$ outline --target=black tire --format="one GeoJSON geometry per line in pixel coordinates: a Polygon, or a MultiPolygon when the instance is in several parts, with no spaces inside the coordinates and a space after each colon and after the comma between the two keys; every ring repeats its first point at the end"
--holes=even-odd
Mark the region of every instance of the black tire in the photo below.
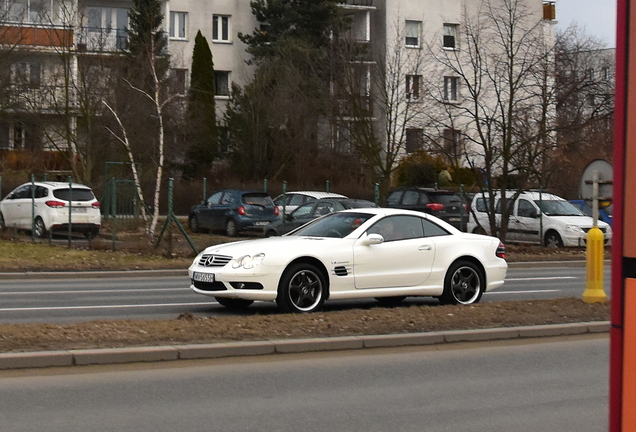
{"type": "Polygon", "coordinates": [[[0,211],[0,229],[1,231],[5,231],[6,229],[6,225],[4,217],[2,213],[0,211]]]}
{"type": "Polygon", "coordinates": [[[45,238],[47,233],[44,223],[40,216],[35,219],[34,226],[34,236],[40,238],[45,238]]]}
{"type": "Polygon", "coordinates": [[[476,265],[469,261],[460,260],[452,264],[447,271],[444,283],[444,290],[442,296],[438,297],[442,304],[460,304],[467,305],[479,302],[485,290],[485,279],[481,271],[476,265]]]}
{"type": "Polygon", "coordinates": [[[100,230],[88,230],[83,233],[85,238],[90,240],[96,238],[99,231],[100,230]]]}
{"type": "Polygon", "coordinates": [[[200,227],[198,219],[199,218],[195,215],[191,215],[189,219],[189,227],[192,233],[199,233],[200,231],[200,227]]]}
{"type": "Polygon", "coordinates": [[[308,313],[316,311],[320,309],[325,301],[327,293],[327,283],[324,274],[317,268],[311,264],[301,263],[291,265],[286,269],[280,280],[276,302],[281,310],[286,313],[308,313]]]}
{"type": "Polygon", "coordinates": [[[235,237],[237,234],[237,228],[236,223],[233,219],[229,219],[226,223],[226,235],[230,237],[235,237]]]}
{"type": "Polygon", "coordinates": [[[214,297],[217,302],[221,305],[227,308],[236,310],[240,310],[245,309],[251,305],[255,301],[251,300],[232,298],[214,297]]]}
{"type": "Polygon", "coordinates": [[[484,228],[479,226],[473,229],[473,233],[478,234],[486,235],[486,232],[484,228]]]}
{"type": "Polygon", "coordinates": [[[375,298],[382,307],[396,307],[406,299],[406,296],[392,296],[390,297],[377,297],[375,298]]]}
{"type": "Polygon", "coordinates": [[[545,235],[544,241],[544,245],[549,248],[562,248],[563,246],[563,242],[561,237],[556,231],[552,230],[549,230],[545,235]]]}

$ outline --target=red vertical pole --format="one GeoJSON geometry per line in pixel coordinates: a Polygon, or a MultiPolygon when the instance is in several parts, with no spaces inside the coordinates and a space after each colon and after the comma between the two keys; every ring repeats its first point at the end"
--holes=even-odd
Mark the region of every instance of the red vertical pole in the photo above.
{"type": "MultiPolygon", "coordinates": [[[[624,247],[625,195],[625,178],[628,143],[628,125],[629,111],[628,82],[630,67],[630,48],[636,48],[636,44],[630,44],[630,22],[636,24],[636,20],[630,20],[631,0],[617,0],[617,28],[616,51],[615,92],[614,158],[613,201],[612,289],[612,302],[610,340],[610,397],[609,432],[630,431],[630,425],[624,424],[623,413],[624,396],[624,390],[629,384],[624,382],[624,346],[625,326],[624,313],[626,281],[623,271],[625,251],[624,247]]],[[[631,110],[636,110],[636,100],[631,110]]],[[[633,146],[636,153],[636,141],[633,146]]]]}

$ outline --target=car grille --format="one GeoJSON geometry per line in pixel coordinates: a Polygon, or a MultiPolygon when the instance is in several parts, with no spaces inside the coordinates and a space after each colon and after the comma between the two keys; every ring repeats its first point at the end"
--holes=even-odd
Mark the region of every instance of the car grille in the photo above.
{"type": "Polygon", "coordinates": [[[208,254],[203,254],[198,263],[199,266],[206,267],[222,267],[231,261],[232,257],[228,256],[208,254]]]}
{"type": "Polygon", "coordinates": [[[195,288],[205,291],[226,291],[227,289],[223,283],[221,282],[210,282],[192,281],[193,284],[195,288]]]}
{"type": "MultiPolygon", "coordinates": [[[[591,228],[582,228],[583,231],[587,233],[591,228]]],[[[603,228],[599,227],[600,230],[604,233],[606,233],[606,228],[603,228]]]]}

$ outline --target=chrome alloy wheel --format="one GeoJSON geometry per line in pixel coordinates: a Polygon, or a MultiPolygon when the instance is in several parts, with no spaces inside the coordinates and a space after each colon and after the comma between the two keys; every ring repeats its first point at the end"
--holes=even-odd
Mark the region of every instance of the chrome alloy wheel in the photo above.
{"type": "Polygon", "coordinates": [[[483,290],[481,278],[478,270],[471,266],[461,266],[455,270],[450,281],[450,289],[454,300],[460,304],[472,304],[479,300],[483,290]]]}

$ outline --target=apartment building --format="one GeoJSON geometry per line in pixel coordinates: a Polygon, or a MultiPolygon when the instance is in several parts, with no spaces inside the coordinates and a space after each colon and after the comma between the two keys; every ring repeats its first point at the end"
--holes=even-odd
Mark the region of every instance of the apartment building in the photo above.
{"type": "MultiPolygon", "coordinates": [[[[0,44],[5,53],[11,51],[11,61],[6,53],[0,61],[10,65],[2,72],[0,107],[5,113],[0,121],[0,149],[66,149],[78,140],[74,133],[78,116],[76,94],[69,82],[78,80],[78,64],[83,61],[107,61],[127,49],[128,13],[133,3],[128,0],[0,0],[2,7],[0,14],[0,44]]],[[[351,61],[361,87],[360,95],[368,100],[369,116],[377,120],[379,135],[386,134],[387,111],[372,104],[373,70],[389,61],[399,38],[405,51],[422,52],[435,40],[441,51],[461,52],[461,25],[464,4],[470,9],[481,1],[472,0],[342,0],[340,5],[343,14],[351,18],[352,26],[349,36],[360,46],[362,55],[351,61]]],[[[250,79],[253,71],[245,46],[238,37],[238,33],[251,33],[259,24],[252,15],[248,0],[169,0],[164,3],[164,29],[167,34],[173,72],[187,89],[195,36],[200,30],[210,44],[216,75],[217,109],[222,112],[229,97],[232,83],[243,85],[250,79]]],[[[424,85],[423,79],[438,79],[443,100],[458,101],[463,91],[458,78],[449,70],[420,65],[420,69],[403,70],[401,79],[406,103],[418,101],[424,85]]],[[[407,153],[424,147],[424,136],[428,135],[415,115],[404,127],[407,153]]],[[[546,20],[546,37],[552,39],[554,19],[554,3],[541,0],[525,0],[531,11],[546,20]]],[[[347,149],[348,131],[342,124],[331,131],[331,144],[340,149],[347,149]]],[[[451,145],[458,145],[454,128],[446,128],[439,133],[439,139],[451,145]]]]}

